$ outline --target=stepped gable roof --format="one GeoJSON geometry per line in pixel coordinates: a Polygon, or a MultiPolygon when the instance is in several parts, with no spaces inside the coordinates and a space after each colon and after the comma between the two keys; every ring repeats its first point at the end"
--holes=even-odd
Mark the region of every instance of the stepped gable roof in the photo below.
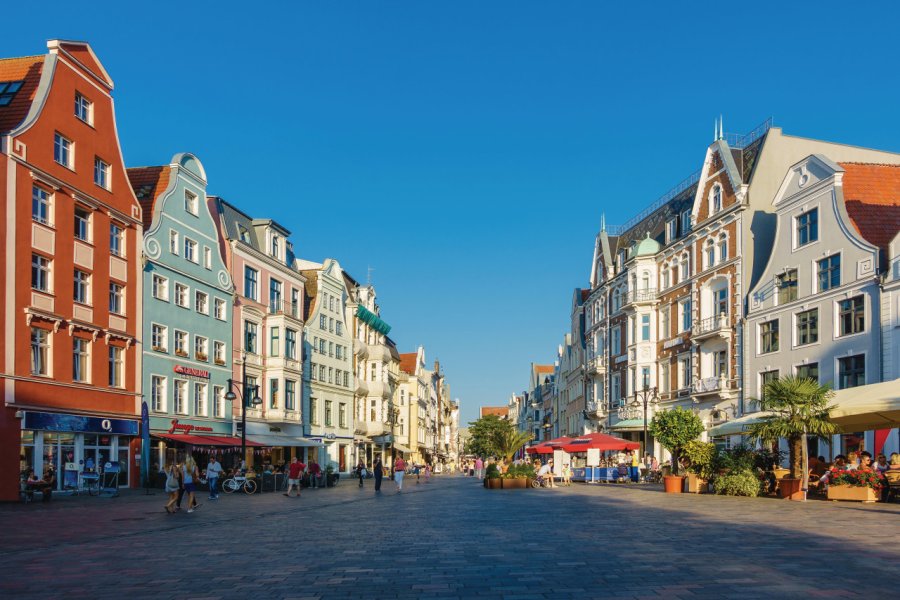
{"type": "Polygon", "coordinates": [[[40,81],[44,59],[43,55],[0,59],[0,91],[0,133],[6,133],[20,125],[27,115],[35,98],[36,91],[40,81]],[[4,84],[16,84],[21,81],[21,85],[1,85],[4,84]]]}
{"type": "Polygon", "coordinates": [[[153,218],[153,212],[156,199],[165,191],[168,186],[170,172],[170,168],[166,166],[152,166],[146,167],[127,168],[126,172],[136,197],[141,205],[143,218],[143,226],[145,231],[149,229],[153,218]]]}
{"type": "Polygon", "coordinates": [[[842,179],[845,204],[849,216],[854,226],[863,238],[886,252],[890,243],[900,230],[900,165],[894,165],[863,163],[839,163],[845,171],[842,179]]]}
{"type": "Polygon", "coordinates": [[[400,371],[414,376],[416,368],[418,355],[417,351],[412,353],[400,353],[400,371]]]}

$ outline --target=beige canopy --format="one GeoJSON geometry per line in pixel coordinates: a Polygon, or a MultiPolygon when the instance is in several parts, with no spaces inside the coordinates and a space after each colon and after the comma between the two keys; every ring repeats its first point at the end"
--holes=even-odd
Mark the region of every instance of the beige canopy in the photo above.
{"type": "Polygon", "coordinates": [[[836,391],[832,402],[836,407],[831,414],[831,419],[846,431],[860,431],[878,429],[887,429],[900,427],[900,379],[836,391]]]}

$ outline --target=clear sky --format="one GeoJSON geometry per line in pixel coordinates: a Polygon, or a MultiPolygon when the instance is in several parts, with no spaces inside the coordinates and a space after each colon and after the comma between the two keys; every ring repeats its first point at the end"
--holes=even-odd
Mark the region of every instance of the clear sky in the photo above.
{"type": "Polygon", "coordinates": [[[891,4],[753,2],[736,8],[725,3],[573,2],[456,0],[452,2],[181,2],[5,3],[1,57],[44,53],[47,38],[89,40],[114,80],[119,129],[127,166],[163,164],[179,151],[195,152],[206,166],[210,190],[259,217],[273,217],[290,229],[297,254],[314,261],[333,255],[359,280],[365,281],[370,266],[385,318],[402,352],[424,344],[428,362],[440,358],[466,421],[476,417],[478,405],[500,404],[527,386],[529,362],[551,362],[568,326],[572,289],[587,284],[593,242],[603,211],[609,223],[622,222],[700,167],[717,115],[724,114],[726,131],[746,132],[771,115],[786,133],[900,152],[899,11],[891,4]]]}

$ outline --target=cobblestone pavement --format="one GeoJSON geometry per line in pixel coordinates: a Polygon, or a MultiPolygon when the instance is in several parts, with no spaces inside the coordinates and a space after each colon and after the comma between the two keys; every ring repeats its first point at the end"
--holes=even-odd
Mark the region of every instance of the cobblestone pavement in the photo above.
{"type": "Polygon", "coordinates": [[[876,505],[814,501],[804,504],[776,500],[664,494],[654,486],[581,485],[553,490],[485,490],[472,478],[445,476],[420,485],[408,480],[401,495],[386,479],[382,495],[374,496],[371,479],[361,491],[354,482],[342,482],[336,489],[306,490],[298,501],[278,494],[222,496],[218,502],[207,501],[193,514],[166,515],[163,493],[148,497],[134,491],[119,498],[66,498],[43,504],[0,506],[0,558],[4,567],[0,597],[186,598],[509,598],[700,598],[893,597],[897,588],[896,566],[900,563],[900,504],[876,505]]]}

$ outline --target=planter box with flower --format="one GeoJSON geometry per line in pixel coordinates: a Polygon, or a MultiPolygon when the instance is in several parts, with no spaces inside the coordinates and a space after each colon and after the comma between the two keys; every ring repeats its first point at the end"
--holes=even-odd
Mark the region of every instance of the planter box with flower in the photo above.
{"type": "Polygon", "coordinates": [[[226,361],[225,360],[220,358],[216,358],[214,362],[215,362],[215,364],[220,366],[224,366],[226,365],[226,361]]]}
{"type": "Polygon", "coordinates": [[[484,486],[489,489],[501,489],[501,474],[496,464],[491,463],[487,468],[485,472],[484,486]]]}
{"type": "Polygon", "coordinates": [[[526,464],[521,465],[511,465],[508,469],[506,473],[502,474],[501,479],[503,489],[525,489],[530,486],[528,484],[529,478],[534,478],[534,471],[532,467],[526,464]]]}
{"type": "Polygon", "coordinates": [[[195,356],[196,360],[205,362],[208,361],[208,357],[206,353],[200,352],[196,352],[195,356]]]}
{"type": "Polygon", "coordinates": [[[867,502],[873,502],[877,501],[879,493],[883,486],[883,481],[875,472],[864,470],[841,470],[830,472],[827,496],[829,500],[843,500],[867,502]]]}
{"type": "Polygon", "coordinates": [[[185,358],[189,358],[189,354],[186,351],[177,349],[174,352],[175,355],[181,357],[185,358]]]}

